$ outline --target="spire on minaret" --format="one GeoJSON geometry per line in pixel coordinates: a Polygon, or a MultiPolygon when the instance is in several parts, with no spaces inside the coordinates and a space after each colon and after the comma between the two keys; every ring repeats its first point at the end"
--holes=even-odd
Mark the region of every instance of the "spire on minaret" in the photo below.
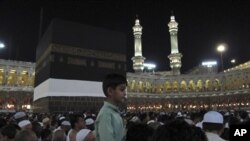
{"type": "Polygon", "coordinates": [[[134,40],[134,48],[135,52],[134,53],[134,57],[132,57],[133,64],[133,68],[135,71],[136,72],[142,72],[144,68],[144,62],[145,58],[142,55],[142,48],[141,41],[142,29],[142,25],[141,27],[140,22],[138,18],[138,15],[136,15],[135,25],[133,26],[134,40]]]}
{"type": "Polygon", "coordinates": [[[178,24],[175,20],[175,16],[174,16],[172,11],[172,16],[171,14],[169,25],[168,23],[169,28],[171,44],[171,53],[168,57],[170,60],[170,66],[172,69],[174,75],[179,75],[180,73],[180,69],[182,64],[181,63],[182,54],[180,52],[179,54],[178,45],[178,39],[177,35],[178,31],[178,24]]]}
{"type": "Polygon", "coordinates": [[[135,26],[138,25],[136,26],[140,26],[140,22],[138,16],[138,14],[136,14],[135,26]]]}

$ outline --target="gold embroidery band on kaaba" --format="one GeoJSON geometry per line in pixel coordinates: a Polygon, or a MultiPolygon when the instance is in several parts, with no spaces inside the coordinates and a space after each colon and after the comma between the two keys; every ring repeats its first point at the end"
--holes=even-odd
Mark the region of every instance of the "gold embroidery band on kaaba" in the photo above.
{"type": "Polygon", "coordinates": [[[105,51],[96,50],[83,48],[73,47],[64,45],[56,44],[50,44],[49,46],[44,53],[37,61],[37,65],[38,65],[46,58],[47,58],[50,53],[60,53],[70,55],[85,57],[92,58],[107,60],[123,62],[126,62],[126,55],[118,53],[114,53],[105,51]]]}

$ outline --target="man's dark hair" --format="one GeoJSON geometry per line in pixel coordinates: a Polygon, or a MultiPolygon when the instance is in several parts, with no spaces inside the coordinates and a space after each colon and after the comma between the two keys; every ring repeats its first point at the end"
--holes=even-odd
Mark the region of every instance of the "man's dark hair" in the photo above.
{"type": "Polygon", "coordinates": [[[42,141],[44,141],[50,136],[52,136],[52,134],[51,130],[47,129],[43,129],[41,133],[41,137],[42,141]]]}
{"type": "Polygon", "coordinates": [[[237,117],[231,116],[228,121],[230,127],[230,125],[240,124],[241,122],[237,117]]]}
{"type": "Polygon", "coordinates": [[[128,130],[134,126],[138,124],[140,124],[135,122],[129,121],[128,120],[126,127],[127,131],[128,130]]]}
{"type": "Polygon", "coordinates": [[[4,127],[7,123],[6,120],[0,117],[0,128],[4,127]]]}
{"type": "Polygon", "coordinates": [[[145,122],[146,117],[147,119],[147,114],[145,113],[141,113],[139,116],[139,118],[141,122],[145,122]]]}
{"type": "Polygon", "coordinates": [[[191,141],[193,135],[189,132],[191,131],[192,133],[192,129],[190,125],[183,120],[179,120],[177,119],[172,121],[171,121],[162,126],[158,127],[153,136],[152,141],[191,141]]]}
{"type": "Polygon", "coordinates": [[[127,82],[126,77],[122,76],[124,75],[117,74],[113,73],[115,74],[110,74],[106,76],[104,80],[102,85],[103,91],[106,97],[108,96],[108,92],[107,91],[109,87],[113,88],[114,90],[118,85],[122,84],[126,84],[127,86],[127,82]]]}
{"type": "Polygon", "coordinates": [[[192,132],[189,134],[193,134],[192,135],[191,139],[192,138],[190,141],[208,141],[207,137],[204,131],[202,131],[202,129],[198,127],[192,126],[191,125],[192,132]]]}
{"type": "Polygon", "coordinates": [[[147,125],[151,127],[155,130],[160,126],[162,125],[158,122],[151,122],[153,123],[150,123],[147,125]]]}
{"type": "Polygon", "coordinates": [[[17,130],[21,131],[21,128],[16,124],[10,123],[12,124],[8,124],[14,126],[16,129],[17,130]]]}
{"type": "Polygon", "coordinates": [[[201,115],[198,113],[193,112],[195,113],[191,113],[190,119],[193,121],[198,118],[201,118],[201,115]]]}
{"type": "Polygon", "coordinates": [[[75,128],[75,124],[79,121],[80,118],[82,118],[82,116],[78,114],[73,114],[75,115],[71,115],[70,120],[71,126],[73,130],[75,128]]]}
{"type": "Polygon", "coordinates": [[[135,124],[135,125],[128,129],[128,131],[126,137],[126,141],[149,141],[151,138],[154,132],[154,129],[149,126],[145,124],[135,124]]]}
{"type": "Polygon", "coordinates": [[[8,125],[2,128],[1,133],[1,134],[11,140],[12,139],[14,139],[17,133],[17,129],[18,130],[20,129],[15,126],[11,124],[12,125],[8,125]]]}
{"type": "Polygon", "coordinates": [[[66,141],[65,134],[66,133],[62,130],[57,130],[57,131],[53,133],[52,141],[66,141]]]}
{"type": "Polygon", "coordinates": [[[244,120],[248,119],[249,117],[247,112],[245,111],[241,111],[240,113],[240,117],[244,120]]]}
{"type": "Polygon", "coordinates": [[[154,112],[150,112],[148,113],[149,119],[150,120],[155,120],[156,115],[155,114],[154,112]]]}
{"type": "Polygon", "coordinates": [[[56,116],[52,116],[51,121],[51,126],[56,126],[54,125],[58,124],[59,119],[57,122],[56,116]]]}
{"type": "Polygon", "coordinates": [[[92,131],[96,130],[95,129],[95,125],[93,124],[89,125],[86,125],[87,129],[91,130],[92,131]]]}
{"type": "Polygon", "coordinates": [[[215,131],[221,131],[219,130],[223,129],[223,124],[213,123],[211,123],[203,122],[203,127],[204,131],[212,132],[215,131]]]}
{"type": "Polygon", "coordinates": [[[30,130],[23,130],[18,133],[17,134],[15,137],[14,141],[29,141],[33,140],[36,136],[34,132],[30,130]]]}
{"type": "Polygon", "coordinates": [[[36,122],[33,122],[32,125],[32,129],[38,138],[42,137],[41,136],[42,126],[41,127],[40,123],[36,122]]]}

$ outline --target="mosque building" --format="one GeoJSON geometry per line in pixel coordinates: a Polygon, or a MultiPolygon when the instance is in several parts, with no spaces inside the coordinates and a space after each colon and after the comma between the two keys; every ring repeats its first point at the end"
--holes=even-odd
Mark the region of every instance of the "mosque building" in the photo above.
{"type": "Polygon", "coordinates": [[[224,71],[218,73],[216,64],[212,66],[208,64],[199,66],[192,70],[187,74],[181,74],[180,69],[182,65],[181,61],[182,55],[179,51],[178,46],[178,40],[177,36],[178,30],[178,24],[175,19],[175,15],[172,15],[168,24],[171,44],[171,53],[168,57],[170,62],[171,71],[155,72],[152,73],[142,72],[143,68],[142,67],[145,59],[142,55],[142,42],[141,44],[142,27],[139,23],[139,19],[136,19],[135,24],[133,28],[135,41],[135,56],[132,58],[133,62],[133,66],[135,73],[127,73],[128,85],[128,111],[144,111],[155,110],[164,111],[183,110],[208,109],[237,109],[249,107],[250,101],[250,63],[249,61],[224,71]],[[141,59],[134,59],[139,58],[141,59]]]}

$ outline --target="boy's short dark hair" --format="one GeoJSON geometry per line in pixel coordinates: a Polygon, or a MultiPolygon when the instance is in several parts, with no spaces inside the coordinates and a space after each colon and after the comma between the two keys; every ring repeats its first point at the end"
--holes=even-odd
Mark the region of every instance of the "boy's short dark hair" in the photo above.
{"type": "Polygon", "coordinates": [[[103,86],[102,84],[103,91],[106,97],[108,96],[108,92],[107,91],[109,87],[113,88],[114,90],[118,85],[122,84],[126,84],[127,86],[127,82],[126,77],[123,76],[123,75],[112,73],[114,74],[108,74],[105,78],[103,82],[103,86]]]}
{"type": "Polygon", "coordinates": [[[223,124],[211,123],[204,122],[203,124],[203,128],[204,130],[209,132],[216,131],[221,131],[219,130],[223,129],[223,124]]]}

